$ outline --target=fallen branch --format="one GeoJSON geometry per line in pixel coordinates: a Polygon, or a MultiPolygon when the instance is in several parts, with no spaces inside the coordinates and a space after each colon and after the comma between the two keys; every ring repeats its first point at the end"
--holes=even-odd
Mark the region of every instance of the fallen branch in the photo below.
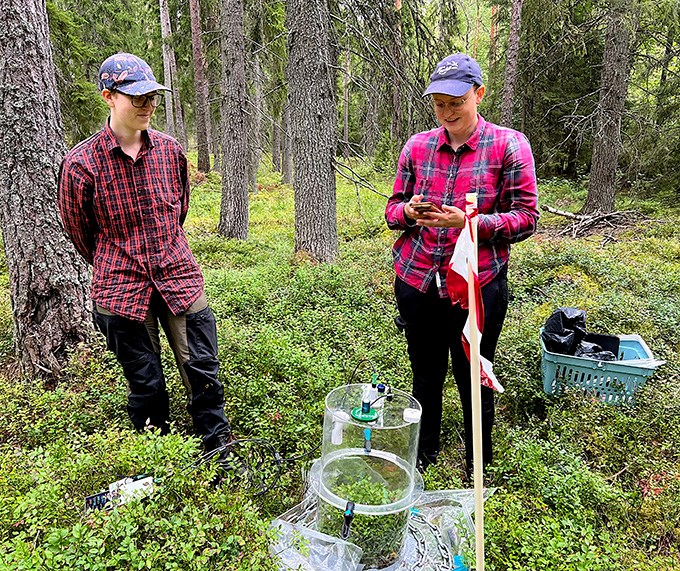
{"type": "Polygon", "coordinates": [[[562,211],[547,205],[542,205],[542,209],[553,214],[554,214],[572,219],[580,220],[586,217],[585,215],[581,215],[565,211],[562,211]]]}
{"type": "MultiPolygon", "coordinates": [[[[617,211],[606,213],[597,212],[590,214],[577,214],[556,209],[547,205],[543,205],[542,209],[553,214],[568,218],[574,221],[558,234],[561,235],[570,235],[574,238],[585,235],[591,231],[603,226],[607,228],[614,229],[628,226],[640,220],[646,220],[647,217],[636,211],[617,211]]],[[[610,240],[614,238],[610,236],[610,240]]]]}

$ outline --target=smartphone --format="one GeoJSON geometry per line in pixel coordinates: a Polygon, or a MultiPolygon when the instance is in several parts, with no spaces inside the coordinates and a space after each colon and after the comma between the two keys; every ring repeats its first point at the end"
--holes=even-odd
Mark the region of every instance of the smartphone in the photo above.
{"type": "Polygon", "coordinates": [[[411,206],[415,211],[420,213],[427,212],[435,210],[435,205],[431,202],[416,202],[411,204],[411,206]]]}

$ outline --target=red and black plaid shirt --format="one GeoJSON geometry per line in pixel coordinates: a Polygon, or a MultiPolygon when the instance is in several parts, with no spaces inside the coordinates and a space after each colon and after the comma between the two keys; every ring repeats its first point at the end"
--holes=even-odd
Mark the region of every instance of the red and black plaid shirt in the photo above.
{"type": "Polygon", "coordinates": [[[479,277],[481,286],[487,283],[508,263],[510,244],[528,238],[535,230],[539,214],[537,208],[537,186],[533,157],[529,143],[522,133],[486,122],[482,117],[478,115],[478,125],[469,140],[454,153],[444,127],[417,134],[410,138],[401,153],[392,195],[386,206],[386,220],[390,229],[404,231],[395,242],[393,253],[396,274],[403,281],[423,292],[427,290],[433,279],[437,281],[440,297],[448,297],[445,282],[446,273],[461,229],[418,226],[407,221],[404,214],[404,207],[414,194],[424,194],[424,200],[433,202],[437,205],[453,205],[465,211],[465,193],[476,192],[478,200],[479,277]]]}
{"type": "Polygon", "coordinates": [[[143,322],[154,289],[158,291],[174,314],[182,313],[197,299],[203,289],[203,279],[200,269],[191,252],[182,226],[189,208],[189,186],[187,161],[181,146],[173,138],[154,130],[142,131],[142,146],[135,161],[125,154],[107,122],[102,130],[73,148],[65,157],[60,170],[58,190],[58,203],[65,229],[79,252],[93,267],[92,300],[112,313],[143,322]]]}

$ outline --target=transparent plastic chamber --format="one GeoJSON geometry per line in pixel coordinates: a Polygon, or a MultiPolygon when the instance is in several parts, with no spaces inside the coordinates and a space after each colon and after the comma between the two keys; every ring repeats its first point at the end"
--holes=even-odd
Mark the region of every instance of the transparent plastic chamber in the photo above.
{"type": "Polygon", "coordinates": [[[366,567],[379,569],[388,566],[398,558],[406,536],[409,510],[418,500],[423,490],[422,478],[416,468],[417,449],[422,409],[419,403],[410,395],[400,390],[387,388],[385,392],[377,393],[375,386],[363,384],[350,384],[338,388],[329,393],[326,399],[322,452],[322,457],[312,465],[310,476],[313,491],[319,496],[316,524],[318,531],[344,539],[362,548],[363,554],[361,561],[366,567]]]}

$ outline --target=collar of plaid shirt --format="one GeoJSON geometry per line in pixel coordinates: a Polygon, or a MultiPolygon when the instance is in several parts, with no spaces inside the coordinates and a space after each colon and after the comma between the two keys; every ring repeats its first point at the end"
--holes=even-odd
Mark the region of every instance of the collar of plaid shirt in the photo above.
{"type": "Polygon", "coordinates": [[[173,138],[154,130],[143,131],[143,146],[135,160],[124,154],[108,123],[101,131],[75,147],[64,157],[59,178],[59,206],[65,228],[81,255],[93,265],[92,298],[101,306],[118,315],[141,321],[145,318],[153,289],[158,291],[174,314],[184,312],[203,291],[203,276],[190,250],[182,225],[189,207],[189,184],[187,160],[180,146],[173,138]]]}
{"type": "Polygon", "coordinates": [[[533,158],[527,138],[521,133],[488,123],[480,115],[477,128],[466,144],[454,153],[444,127],[414,135],[406,144],[400,156],[393,192],[386,206],[386,222],[391,229],[403,231],[394,244],[393,255],[396,272],[400,279],[423,292],[427,291],[433,279],[437,280],[439,295],[446,298],[445,274],[461,229],[447,228],[431,228],[415,226],[404,217],[404,206],[414,194],[424,194],[424,200],[465,208],[465,192],[477,192],[479,212],[479,277],[481,286],[488,283],[508,262],[510,244],[528,238],[535,230],[538,218],[537,201],[537,189],[533,158]]]}

